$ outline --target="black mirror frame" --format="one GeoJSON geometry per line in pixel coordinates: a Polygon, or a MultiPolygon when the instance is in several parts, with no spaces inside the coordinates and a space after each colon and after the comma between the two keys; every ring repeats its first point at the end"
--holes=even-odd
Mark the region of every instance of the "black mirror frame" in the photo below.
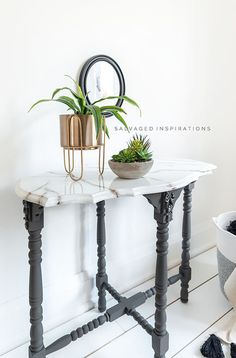
{"type": "MultiPolygon", "coordinates": [[[[110,64],[114,69],[118,77],[120,90],[119,91],[119,96],[124,96],[125,94],[125,81],[124,76],[121,69],[115,60],[110,57],[106,55],[95,55],[87,60],[83,66],[79,77],[79,84],[81,88],[84,95],[88,94],[87,93],[87,88],[86,84],[88,73],[90,69],[95,63],[100,61],[104,61],[110,64]]],[[[115,105],[121,107],[123,103],[123,99],[118,99],[115,105]]],[[[107,113],[106,112],[105,117],[111,117],[112,115],[113,114],[107,113]]],[[[86,98],[88,104],[92,104],[91,103],[88,96],[86,98]]]]}

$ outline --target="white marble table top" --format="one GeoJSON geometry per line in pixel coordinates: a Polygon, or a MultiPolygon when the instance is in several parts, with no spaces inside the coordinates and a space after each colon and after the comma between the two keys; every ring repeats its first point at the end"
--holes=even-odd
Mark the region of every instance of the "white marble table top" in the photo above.
{"type": "Polygon", "coordinates": [[[70,177],[64,173],[58,173],[50,172],[37,176],[23,178],[16,184],[16,194],[22,199],[47,207],[72,203],[78,203],[82,204],[89,203],[96,203],[103,200],[111,199],[123,196],[134,196],[153,193],[159,193],[181,188],[196,180],[201,176],[209,174],[217,167],[212,164],[190,160],[170,160],[166,161],[156,161],[155,168],[144,177],[139,179],[121,179],[115,176],[109,169],[105,170],[103,176],[99,176],[97,170],[85,170],[84,178],[78,182],[72,181],[70,177]]]}

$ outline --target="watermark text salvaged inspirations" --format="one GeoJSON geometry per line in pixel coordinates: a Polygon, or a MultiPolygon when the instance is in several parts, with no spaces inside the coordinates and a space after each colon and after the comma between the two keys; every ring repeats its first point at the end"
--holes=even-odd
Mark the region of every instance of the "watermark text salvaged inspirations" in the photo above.
{"type": "MultiPolygon", "coordinates": [[[[159,126],[130,126],[128,127],[130,132],[154,132],[152,131],[161,132],[203,132],[208,133],[212,131],[212,129],[209,125],[203,126],[194,125],[190,126],[182,126],[184,125],[176,126],[170,126],[166,125],[162,126],[161,125],[159,126]]],[[[115,131],[127,131],[127,129],[121,126],[116,126],[114,127],[115,131]]]]}

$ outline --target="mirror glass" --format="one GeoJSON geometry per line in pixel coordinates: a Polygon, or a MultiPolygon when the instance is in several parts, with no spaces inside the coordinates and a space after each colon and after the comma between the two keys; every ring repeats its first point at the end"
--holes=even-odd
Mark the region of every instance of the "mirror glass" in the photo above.
{"type": "MultiPolygon", "coordinates": [[[[87,95],[87,102],[90,104],[99,99],[109,96],[121,96],[125,95],[125,83],[123,74],[119,66],[111,57],[104,55],[98,55],[92,57],[88,60],[86,62],[82,68],[80,75],[79,82],[84,95],[88,94],[87,95]]],[[[115,105],[121,107],[123,102],[123,99],[115,99],[111,100],[107,100],[102,103],[102,105],[115,105]]],[[[112,115],[108,113],[104,116],[109,117],[112,115]]]]}
{"type": "MultiPolygon", "coordinates": [[[[90,69],[87,76],[86,87],[89,99],[92,103],[98,99],[109,96],[119,96],[120,85],[118,76],[112,65],[104,61],[100,61],[95,63],[90,69]]],[[[116,104],[117,100],[103,101],[104,105],[108,103],[116,104]]]]}

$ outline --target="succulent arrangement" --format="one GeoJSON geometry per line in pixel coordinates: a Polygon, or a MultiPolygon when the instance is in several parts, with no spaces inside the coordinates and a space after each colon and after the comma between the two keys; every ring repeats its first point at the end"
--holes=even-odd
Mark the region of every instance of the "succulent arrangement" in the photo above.
{"type": "Polygon", "coordinates": [[[125,163],[142,162],[151,161],[152,159],[152,153],[150,150],[150,145],[151,145],[150,141],[147,136],[146,136],[135,134],[132,138],[128,143],[128,147],[120,151],[119,153],[112,156],[112,160],[115,162],[125,163]]]}
{"type": "Polygon", "coordinates": [[[87,115],[91,114],[94,118],[97,137],[99,134],[101,129],[105,130],[108,137],[109,137],[107,126],[105,127],[104,115],[107,113],[114,115],[124,126],[128,130],[128,126],[123,116],[126,114],[125,110],[118,106],[113,105],[109,105],[101,106],[98,104],[106,100],[121,99],[132,105],[137,107],[140,111],[139,105],[134,100],[127,96],[110,96],[97,100],[90,104],[89,105],[86,99],[88,94],[84,95],[78,82],[69,76],[65,75],[68,77],[74,82],[75,86],[75,91],[68,87],[64,87],[58,88],[52,93],[52,97],[48,99],[42,99],[33,104],[29,110],[30,111],[36,106],[41,103],[54,101],[55,102],[59,102],[65,104],[68,108],[68,110],[72,110],[75,115],[87,115]],[[69,91],[71,96],[56,96],[62,91],[69,91]]]}

